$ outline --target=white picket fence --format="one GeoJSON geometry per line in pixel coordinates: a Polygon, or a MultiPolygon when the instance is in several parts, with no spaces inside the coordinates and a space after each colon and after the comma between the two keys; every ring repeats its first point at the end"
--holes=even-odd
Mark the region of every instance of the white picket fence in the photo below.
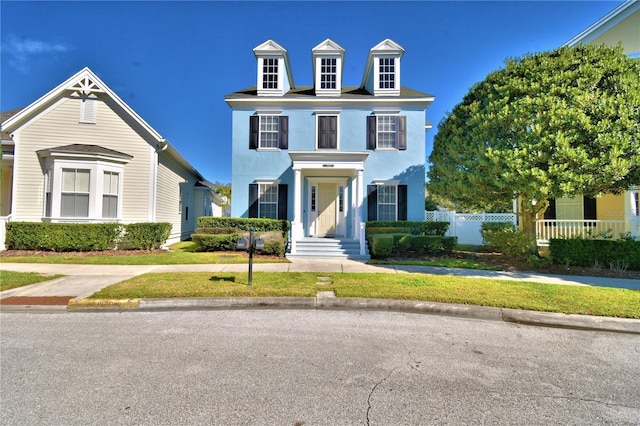
{"type": "Polygon", "coordinates": [[[481,227],[483,222],[510,222],[515,225],[517,222],[516,214],[512,213],[457,213],[453,211],[425,211],[425,221],[440,221],[449,222],[449,228],[446,235],[458,237],[458,244],[482,245],[484,244],[481,233],[481,227]]]}

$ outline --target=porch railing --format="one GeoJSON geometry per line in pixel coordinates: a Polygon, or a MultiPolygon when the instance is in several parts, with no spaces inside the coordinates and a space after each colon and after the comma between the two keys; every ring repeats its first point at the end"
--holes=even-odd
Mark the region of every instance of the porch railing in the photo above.
{"type": "Polygon", "coordinates": [[[566,238],[580,238],[603,239],[618,239],[627,232],[625,221],[621,220],[538,220],[536,223],[536,238],[539,246],[549,246],[549,239],[566,238]]]}

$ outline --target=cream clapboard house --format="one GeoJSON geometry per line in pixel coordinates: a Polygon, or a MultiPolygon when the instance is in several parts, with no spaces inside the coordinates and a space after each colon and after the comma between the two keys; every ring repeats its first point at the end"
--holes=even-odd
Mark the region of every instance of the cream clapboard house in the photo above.
{"type": "MultiPolygon", "coordinates": [[[[537,237],[539,245],[547,245],[550,238],[598,236],[602,235],[616,238],[626,235],[640,238],[640,181],[621,194],[608,194],[595,198],[581,196],[551,200],[543,218],[537,221],[537,237]]],[[[621,45],[626,55],[634,60],[640,60],[640,0],[628,0],[620,5],[569,41],[565,45],[571,47],[579,45],[621,45]]]]}
{"type": "MultiPolygon", "coordinates": [[[[197,216],[213,215],[225,201],[213,191],[212,185],[171,145],[120,98],[88,68],[85,68],[24,109],[2,113],[2,191],[0,213],[2,221],[61,222],[91,223],[96,222],[170,222],[172,227],[168,243],[188,238],[195,228],[197,216]]],[[[0,246],[5,242],[2,234],[0,246]]]]}

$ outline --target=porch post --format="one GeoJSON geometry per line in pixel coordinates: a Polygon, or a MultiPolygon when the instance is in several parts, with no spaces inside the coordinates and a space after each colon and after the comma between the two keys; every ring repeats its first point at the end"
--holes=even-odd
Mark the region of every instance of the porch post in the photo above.
{"type": "Polygon", "coordinates": [[[363,192],[363,170],[357,170],[356,179],[356,190],[355,192],[356,198],[355,225],[354,230],[354,239],[359,240],[360,238],[360,232],[361,224],[363,221],[363,203],[364,199],[363,192]]]}
{"type": "Polygon", "coordinates": [[[292,228],[291,254],[296,254],[296,240],[303,236],[302,229],[302,199],[303,189],[302,178],[300,169],[294,169],[294,206],[292,228]]]}

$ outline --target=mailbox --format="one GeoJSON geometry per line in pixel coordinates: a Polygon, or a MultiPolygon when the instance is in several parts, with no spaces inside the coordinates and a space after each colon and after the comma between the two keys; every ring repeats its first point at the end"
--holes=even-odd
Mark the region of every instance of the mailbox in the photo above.
{"type": "Polygon", "coordinates": [[[254,241],[254,248],[257,250],[263,250],[265,246],[264,241],[262,238],[255,238],[254,241]]]}
{"type": "Polygon", "coordinates": [[[241,237],[243,238],[238,239],[237,244],[237,249],[241,250],[245,250],[249,248],[249,239],[245,237],[241,237]]]}

